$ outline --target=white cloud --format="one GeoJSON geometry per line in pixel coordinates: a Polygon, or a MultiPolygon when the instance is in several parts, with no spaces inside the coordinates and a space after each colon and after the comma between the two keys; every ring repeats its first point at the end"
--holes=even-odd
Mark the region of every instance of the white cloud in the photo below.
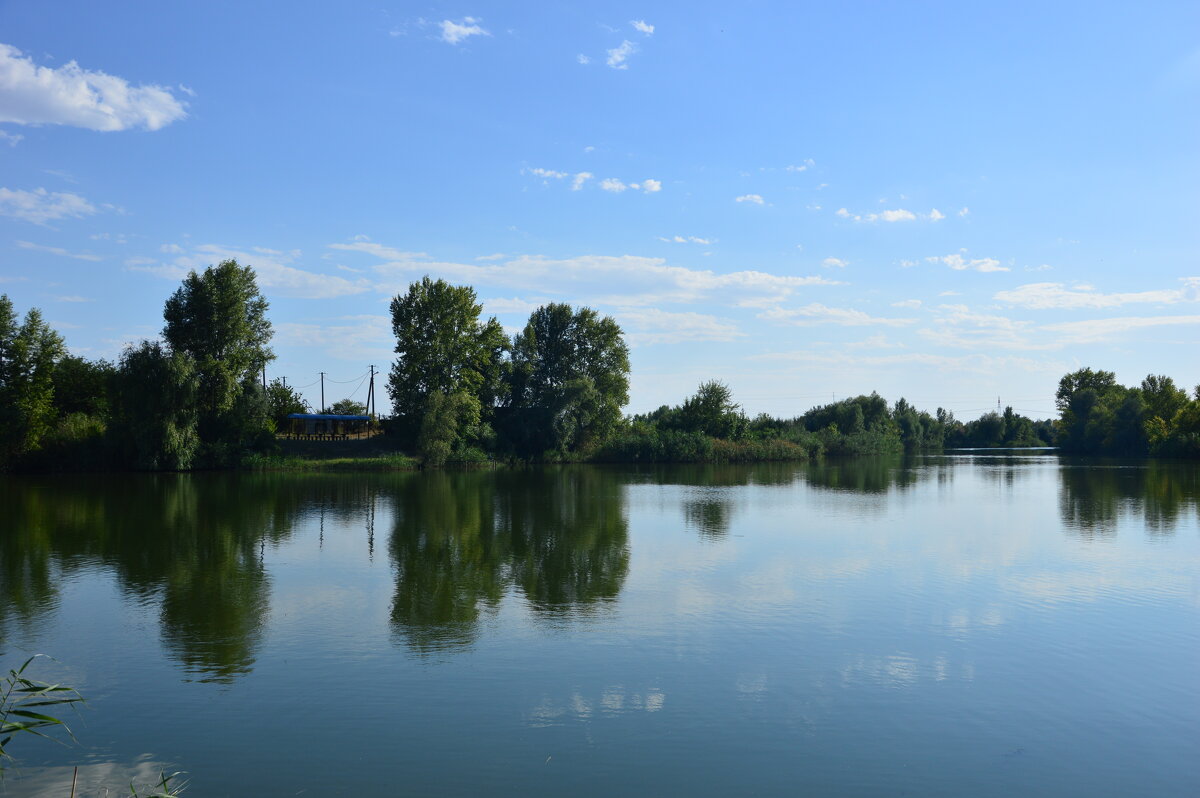
{"type": "Polygon", "coordinates": [[[373,242],[365,241],[356,241],[351,244],[337,243],[329,245],[329,248],[338,250],[363,252],[384,259],[402,260],[429,257],[424,253],[403,251],[373,242]]]}
{"type": "Polygon", "coordinates": [[[390,316],[362,314],[338,317],[331,323],[278,323],[274,325],[275,334],[274,343],[278,345],[321,349],[328,355],[341,359],[360,361],[365,356],[386,358],[391,356],[395,341],[392,330],[390,316]]]}
{"type": "Polygon", "coordinates": [[[735,323],[710,315],[692,312],[669,312],[654,308],[618,310],[614,315],[626,333],[626,337],[632,345],[668,344],[685,342],[716,341],[720,342],[731,341],[744,336],[735,323]]]}
{"type": "Polygon", "coordinates": [[[20,134],[10,133],[0,129],[0,143],[8,142],[9,146],[15,147],[24,137],[20,134]]]}
{"type": "Polygon", "coordinates": [[[1042,329],[1059,337],[1060,344],[1065,343],[1078,344],[1102,342],[1135,330],[1164,326],[1185,326],[1200,325],[1200,315],[1179,315],[1178,316],[1124,317],[1058,323],[1045,325],[1042,329]]]}
{"type": "Polygon", "coordinates": [[[658,237],[658,240],[670,243],[693,243],[707,246],[713,243],[713,239],[709,239],[692,236],[686,236],[676,235],[671,237],[658,237]]]}
{"type": "Polygon", "coordinates": [[[608,56],[606,62],[609,67],[622,70],[628,69],[627,58],[632,54],[637,51],[636,45],[628,40],[624,40],[621,45],[615,48],[607,50],[608,56]]]}
{"type": "Polygon", "coordinates": [[[182,254],[184,251],[182,247],[177,244],[169,243],[160,246],[160,251],[169,254],[182,254]]]}
{"type": "Polygon", "coordinates": [[[73,253],[63,248],[50,246],[41,245],[26,241],[16,241],[17,246],[23,249],[46,252],[52,254],[75,259],[89,261],[102,261],[103,257],[88,253],[73,253]]]}
{"type": "Polygon", "coordinates": [[[576,191],[581,190],[581,189],[586,181],[595,177],[592,173],[584,171],[575,174],[572,181],[571,190],[576,191]]]}
{"type": "Polygon", "coordinates": [[[138,127],[150,130],[157,130],[186,116],[185,104],[174,97],[169,88],[156,85],[131,86],[126,80],[103,72],[84,70],[74,60],[58,68],[38,67],[16,47],[0,43],[0,121],[24,124],[62,124],[100,131],[118,131],[138,127]]]}
{"type": "Polygon", "coordinates": [[[549,179],[561,179],[567,177],[568,173],[559,171],[540,168],[533,168],[528,170],[531,173],[537,176],[549,179]]]}
{"type": "Polygon", "coordinates": [[[635,20],[630,22],[631,26],[640,32],[649,36],[653,34],[655,30],[655,26],[647,23],[643,20],[635,20]]]}
{"type": "Polygon", "coordinates": [[[875,367],[894,366],[925,366],[948,372],[969,372],[993,376],[998,373],[1016,370],[1039,373],[1060,374],[1068,367],[1060,362],[1009,356],[997,357],[981,354],[950,356],[914,352],[883,355],[850,355],[846,353],[819,353],[806,349],[789,352],[782,352],[751,356],[755,360],[785,361],[832,365],[841,368],[849,366],[875,367]]]}
{"type": "Polygon", "coordinates": [[[1078,309],[1083,308],[1098,309],[1115,307],[1127,304],[1146,303],[1169,304],[1200,301],[1200,277],[1181,278],[1181,288],[1122,293],[1099,293],[1089,286],[1076,286],[1073,291],[1060,283],[1036,283],[1023,285],[1015,289],[997,292],[994,299],[1008,304],[1031,309],[1078,309]]]}
{"type": "Polygon", "coordinates": [[[746,202],[759,205],[764,205],[765,202],[763,196],[756,194],[747,194],[735,198],[735,202],[741,203],[746,202]]]}
{"type": "Polygon", "coordinates": [[[924,259],[930,263],[941,263],[956,271],[964,271],[968,270],[986,273],[993,272],[1008,272],[1011,268],[1000,265],[1000,260],[992,258],[967,259],[962,254],[966,250],[943,256],[931,256],[924,259]]]}
{"type": "Polygon", "coordinates": [[[797,173],[805,171],[816,164],[813,159],[806,159],[802,164],[796,165],[789,165],[785,167],[785,171],[797,173]]]}
{"type": "Polygon", "coordinates": [[[55,297],[55,300],[60,302],[75,303],[86,303],[95,301],[94,299],[76,295],[68,295],[64,296],[59,296],[55,297]]]}
{"type": "Polygon", "coordinates": [[[829,307],[819,303],[812,303],[803,307],[791,309],[779,308],[771,308],[757,315],[761,318],[772,321],[785,322],[800,326],[808,326],[827,323],[845,326],[905,326],[915,323],[916,319],[871,317],[868,313],[854,309],[829,307]]]}
{"type": "Polygon", "coordinates": [[[835,211],[835,216],[861,223],[885,222],[890,223],[915,221],[919,219],[936,222],[946,218],[938,209],[933,209],[927,214],[920,214],[903,208],[886,210],[876,213],[859,214],[850,212],[847,208],[843,207],[835,211]]]}
{"type": "Polygon", "coordinates": [[[660,181],[652,179],[645,179],[642,183],[642,188],[645,193],[655,193],[661,191],[662,185],[660,181]]]}
{"type": "MultiPolygon", "coordinates": [[[[192,254],[181,255],[168,264],[147,265],[144,259],[126,261],[127,270],[150,273],[168,279],[180,279],[191,270],[201,270],[220,261],[235,259],[242,265],[253,265],[259,285],[267,295],[300,298],[330,298],[361,293],[372,289],[372,284],[365,279],[351,280],[342,277],[307,271],[289,265],[297,253],[270,255],[234,249],[218,245],[207,244],[195,247],[192,254]]],[[[353,249],[357,245],[342,245],[347,249],[353,249]]]]}
{"type": "Polygon", "coordinates": [[[97,209],[85,199],[75,194],[67,193],[49,192],[42,187],[33,191],[15,190],[0,187],[0,215],[16,218],[42,225],[50,221],[71,217],[78,218],[96,213],[97,209]]]}
{"type": "Polygon", "coordinates": [[[848,264],[848,262],[842,259],[833,257],[827,257],[822,262],[822,266],[826,268],[845,268],[848,264]]]}
{"type": "Polygon", "coordinates": [[[892,308],[893,307],[915,309],[922,307],[922,301],[917,299],[909,299],[907,300],[903,300],[891,303],[892,308]]]}
{"type": "Polygon", "coordinates": [[[607,192],[618,193],[624,192],[629,187],[619,179],[611,178],[606,178],[600,182],[600,188],[607,192]]]}
{"type": "Polygon", "coordinates": [[[937,315],[932,328],[922,329],[917,333],[925,339],[942,346],[971,349],[1008,349],[1029,350],[1058,348],[1055,343],[1038,343],[1029,337],[1036,330],[1030,322],[1014,320],[1003,316],[973,312],[965,305],[956,304],[952,305],[940,305],[935,311],[937,315]]]}
{"type": "Polygon", "coordinates": [[[577,62],[582,65],[586,65],[590,64],[591,60],[587,55],[581,54],[577,54],[577,62]]]}
{"type": "Polygon", "coordinates": [[[962,207],[956,214],[961,217],[965,217],[969,215],[970,211],[968,207],[962,207]]]}
{"type": "Polygon", "coordinates": [[[413,278],[428,274],[456,282],[508,291],[533,291],[559,297],[559,301],[569,298],[580,298],[586,304],[603,304],[626,307],[696,302],[705,299],[738,306],[757,307],[778,303],[802,287],[841,284],[819,276],[784,276],[749,270],[722,274],[667,265],[665,259],[634,256],[581,256],[564,260],[527,255],[515,257],[503,263],[469,264],[412,259],[395,260],[376,267],[383,279],[378,289],[389,293],[403,293],[413,278]],[[622,293],[613,293],[615,286],[622,293]]]}
{"type": "Polygon", "coordinates": [[[459,22],[444,19],[440,24],[442,41],[453,45],[469,37],[478,35],[489,36],[492,34],[477,24],[483,20],[472,17],[465,17],[459,22]]]}

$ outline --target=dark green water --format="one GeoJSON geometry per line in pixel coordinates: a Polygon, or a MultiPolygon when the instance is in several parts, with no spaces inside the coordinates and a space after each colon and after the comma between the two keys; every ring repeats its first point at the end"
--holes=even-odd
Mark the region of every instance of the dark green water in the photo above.
{"type": "Polygon", "coordinates": [[[52,655],[37,675],[77,686],[89,703],[72,722],[79,743],[66,746],[16,739],[0,795],[66,795],[78,764],[82,795],[117,794],[163,769],[188,771],[191,795],[852,796],[1197,796],[1200,792],[1200,473],[1195,465],[1061,460],[1053,455],[970,455],[823,464],[638,469],[585,467],[524,471],[374,475],[228,475],[5,478],[0,484],[0,662],[7,668],[34,650],[52,655]]]}

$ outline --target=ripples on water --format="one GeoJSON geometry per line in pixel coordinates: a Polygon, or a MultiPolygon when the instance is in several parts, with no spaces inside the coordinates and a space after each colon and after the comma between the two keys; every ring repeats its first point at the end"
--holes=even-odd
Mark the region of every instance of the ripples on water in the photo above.
{"type": "Polygon", "coordinates": [[[1200,795],[1200,587],[1200,468],[1186,464],[1074,461],[1050,455],[969,453],[939,457],[746,466],[570,468],[382,475],[175,475],[5,480],[0,486],[0,645],[6,666],[33,649],[56,656],[40,676],[77,685],[90,704],[74,724],[79,746],[61,747],[13,741],[22,767],[8,772],[0,791],[13,796],[45,794],[79,763],[93,788],[119,789],[157,768],[188,771],[196,794],[475,795],[479,794],[1200,795]]]}

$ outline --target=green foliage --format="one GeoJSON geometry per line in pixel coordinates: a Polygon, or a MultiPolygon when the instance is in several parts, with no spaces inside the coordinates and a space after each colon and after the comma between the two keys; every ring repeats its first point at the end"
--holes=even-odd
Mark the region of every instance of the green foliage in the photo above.
{"type": "Polygon", "coordinates": [[[197,383],[198,430],[201,440],[211,451],[210,458],[218,463],[227,460],[231,454],[262,440],[270,413],[257,413],[257,402],[250,397],[249,386],[258,385],[261,371],[274,356],[269,346],[272,328],[266,314],[268,303],[258,290],[253,268],[240,266],[235,260],[227,260],[200,273],[191,272],[165,304],[163,336],[172,351],[192,357],[197,383]],[[253,422],[237,415],[248,409],[255,411],[253,422]]]}
{"type": "Polygon", "coordinates": [[[629,356],[621,329],[611,317],[601,317],[591,308],[572,309],[569,305],[554,303],[535,309],[522,332],[513,339],[510,379],[510,404],[516,412],[509,415],[508,436],[517,450],[527,454],[545,451],[577,451],[602,444],[621,422],[620,408],[628,403],[629,356]]]}
{"type": "Polygon", "coordinates": [[[365,404],[347,398],[339,400],[331,405],[327,412],[331,414],[340,415],[367,415],[367,408],[365,404]]]}
{"type": "Polygon", "coordinates": [[[276,430],[286,430],[288,423],[288,414],[301,414],[309,412],[305,403],[298,391],[287,385],[280,379],[270,381],[266,389],[266,398],[270,415],[276,430]]]}
{"type": "Polygon", "coordinates": [[[113,364],[105,360],[90,361],[81,357],[66,355],[59,360],[53,371],[53,402],[57,415],[84,414],[104,419],[109,411],[109,391],[116,369],[113,364]]]}
{"type": "Polygon", "coordinates": [[[195,361],[186,354],[171,351],[158,342],[143,341],[139,346],[127,348],[122,355],[114,383],[113,400],[113,431],[124,462],[139,470],[182,470],[191,468],[199,448],[195,361]]]}
{"type": "Polygon", "coordinates": [[[481,305],[477,304],[474,290],[466,286],[453,286],[440,279],[435,281],[426,276],[419,282],[411,284],[406,295],[394,297],[390,305],[397,358],[390,371],[387,386],[396,416],[395,428],[406,442],[413,440],[419,432],[432,394],[439,392],[444,395],[464,394],[475,398],[486,417],[504,392],[502,384],[502,355],[508,345],[502,329],[496,319],[480,322],[481,305]]]}
{"type": "Polygon", "coordinates": [[[65,686],[37,681],[26,676],[27,669],[40,655],[28,658],[19,668],[10,669],[7,675],[0,679],[0,771],[5,760],[12,760],[8,745],[17,734],[27,734],[48,739],[56,739],[46,732],[60,729],[70,737],[71,731],[62,720],[45,713],[51,707],[73,705],[83,701],[82,697],[73,689],[65,686]]]}
{"type": "Polygon", "coordinates": [[[56,415],[53,402],[54,386],[53,380],[56,363],[65,353],[63,339],[43,321],[40,311],[35,308],[28,311],[20,325],[12,303],[6,295],[0,295],[0,468],[4,468],[18,458],[38,447],[42,438],[51,427],[56,415]]]}
{"type": "Polygon", "coordinates": [[[448,395],[440,391],[434,391],[428,398],[426,409],[422,418],[417,447],[423,462],[429,465],[440,466],[450,460],[455,451],[461,449],[465,441],[464,433],[480,423],[480,407],[478,398],[465,392],[459,392],[448,395]]]}

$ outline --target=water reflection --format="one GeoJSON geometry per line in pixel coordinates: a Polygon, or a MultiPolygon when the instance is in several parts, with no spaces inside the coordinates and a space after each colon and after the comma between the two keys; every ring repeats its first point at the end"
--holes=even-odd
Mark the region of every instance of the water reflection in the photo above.
{"type": "Polygon", "coordinates": [[[0,525],[0,635],[15,622],[28,630],[56,605],[62,584],[73,571],[100,566],[114,572],[123,594],[135,603],[158,605],[162,637],[167,650],[191,673],[202,679],[227,680],[250,669],[267,612],[269,580],[262,563],[262,544],[279,542],[289,537],[298,508],[295,482],[247,477],[162,476],[80,480],[60,479],[5,483],[3,490],[5,513],[0,525]]]}
{"type": "Polygon", "coordinates": [[[886,456],[850,458],[832,458],[808,464],[804,471],[805,480],[811,487],[859,493],[885,493],[893,489],[905,490],[914,487],[921,478],[922,472],[917,466],[919,461],[911,457],[896,455],[886,456]]]}
{"type": "Polygon", "coordinates": [[[395,633],[417,652],[467,646],[478,637],[481,614],[497,609],[504,594],[515,588],[538,617],[585,615],[618,595],[629,567],[628,532],[621,492],[624,481],[615,470],[586,468],[569,468],[520,471],[437,472],[406,481],[393,496],[395,524],[388,547],[395,569],[396,587],[391,616],[395,633]]]}
{"type": "Polygon", "coordinates": [[[1059,503],[1063,525],[1076,534],[1089,538],[1115,535],[1122,516],[1132,515],[1141,519],[1147,533],[1157,535],[1170,535],[1186,516],[1200,514],[1200,469],[1193,464],[1167,461],[1136,461],[1064,460],[1059,471],[1060,490],[1059,503]]]}

